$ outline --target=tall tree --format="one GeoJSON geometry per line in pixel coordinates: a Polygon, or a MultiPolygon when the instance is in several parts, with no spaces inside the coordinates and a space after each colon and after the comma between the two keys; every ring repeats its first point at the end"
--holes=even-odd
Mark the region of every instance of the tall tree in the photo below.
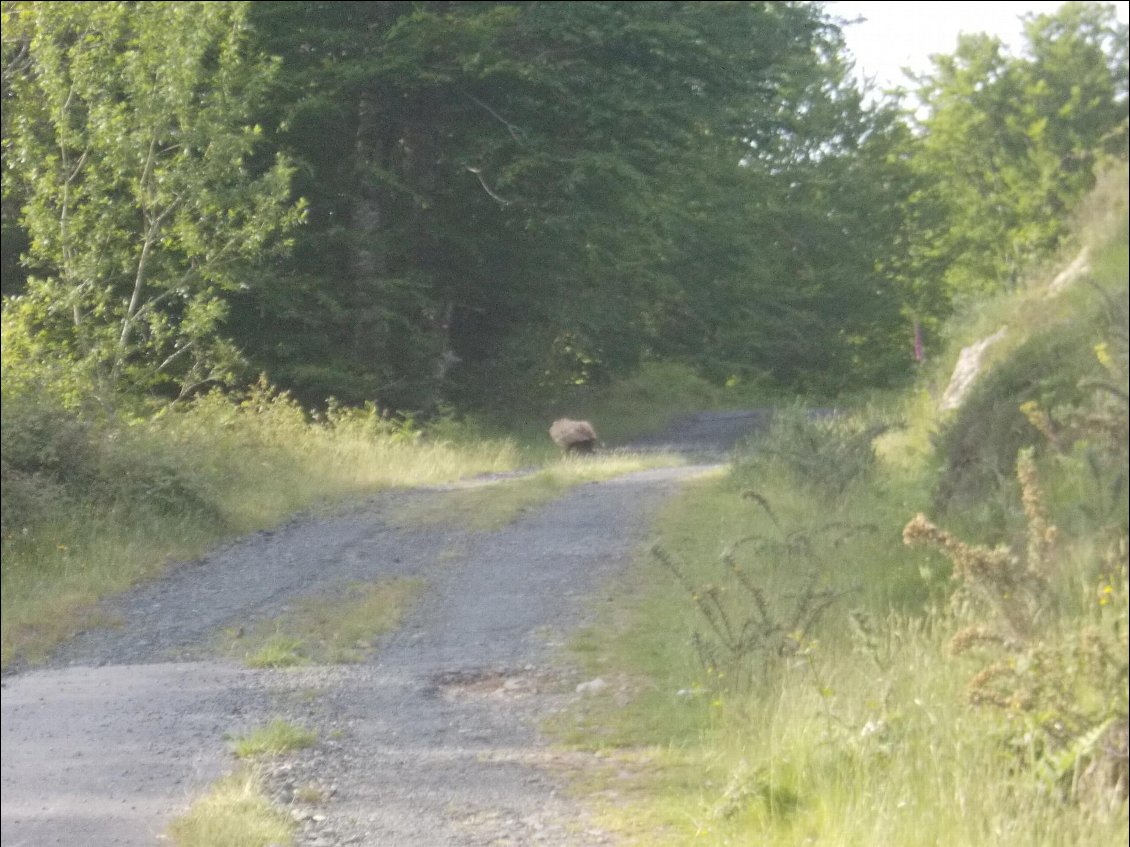
{"type": "Polygon", "coordinates": [[[1116,20],[1113,6],[1088,3],[1067,3],[1054,15],[1030,16],[1025,24],[1026,48],[1020,57],[1007,54],[998,40],[982,35],[963,37],[954,55],[935,57],[935,69],[920,80],[919,99],[928,106],[913,159],[920,174],[930,182],[920,200],[944,205],[944,215],[922,216],[923,228],[914,245],[922,267],[942,265],[950,293],[991,290],[1015,283],[1030,260],[1054,248],[1065,233],[1065,211],[1092,185],[1095,156],[1102,150],[1125,150],[1127,103],[1127,27],[1116,20]]]}
{"type": "Polygon", "coordinates": [[[671,311],[659,335],[660,349],[691,361],[716,378],[765,381],[777,386],[828,392],[885,382],[910,375],[910,323],[903,311],[908,297],[898,265],[903,229],[899,199],[912,190],[913,176],[902,155],[907,133],[896,109],[886,104],[868,106],[850,78],[840,29],[824,24],[810,35],[810,54],[794,54],[776,68],[771,114],[753,114],[742,130],[744,153],[739,167],[721,165],[712,172],[718,187],[695,187],[685,196],[683,234],[670,236],[684,245],[676,274],[683,282],[680,305],[671,311]]]}
{"type": "MultiPolygon", "coordinates": [[[[264,48],[284,58],[272,114],[283,129],[277,141],[301,163],[298,184],[311,201],[311,226],[300,236],[295,259],[266,286],[250,289],[233,313],[232,328],[271,373],[314,400],[327,390],[342,398],[420,407],[444,398],[479,403],[621,373],[646,355],[665,355],[699,345],[688,358],[701,362],[771,356],[738,366],[773,371],[784,360],[770,343],[754,344],[784,312],[777,303],[801,295],[814,326],[808,352],[819,348],[819,333],[862,336],[870,332],[846,306],[861,301],[836,287],[825,269],[847,266],[821,233],[780,239],[772,205],[750,195],[768,185],[782,203],[802,169],[813,192],[786,198],[795,212],[807,203],[816,221],[821,179],[845,200],[847,141],[831,155],[835,140],[867,136],[868,119],[844,98],[842,70],[834,61],[835,27],[813,3],[318,3],[256,3],[255,22],[264,48]],[[721,285],[733,289],[759,317],[745,327],[734,311],[707,308],[721,285]],[[680,324],[707,320],[713,328],[697,335],[680,324]],[[712,352],[722,334],[746,340],[712,352]],[[765,259],[805,251],[804,262],[765,259]],[[287,333],[259,333],[262,326],[286,326],[287,333]],[[807,121],[797,120],[796,108],[813,110],[807,121]]],[[[873,291],[874,256],[862,260],[868,284],[842,273],[837,281],[873,291]]]]}
{"type": "Polygon", "coordinates": [[[22,41],[23,60],[5,82],[5,180],[12,180],[21,199],[21,223],[28,236],[27,261],[35,271],[22,294],[5,302],[5,329],[10,353],[61,358],[84,368],[106,400],[118,389],[158,390],[177,397],[231,377],[239,352],[217,332],[227,307],[222,294],[245,285],[247,267],[281,244],[280,235],[298,223],[302,210],[289,199],[291,169],[282,158],[269,162],[256,157],[262,136],[252,117],[276,64],[249,49],[246,3],[5,3],[5,38],[22,41]]]}

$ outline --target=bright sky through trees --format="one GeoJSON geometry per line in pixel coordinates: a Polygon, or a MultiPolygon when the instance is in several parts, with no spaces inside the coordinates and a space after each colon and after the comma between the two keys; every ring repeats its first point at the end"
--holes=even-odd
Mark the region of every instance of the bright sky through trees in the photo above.
{"type": "MultiPolygon", "coordinates": [[[[1026,0],[1022,2],[907,2],[881,2],[841,0],[827,4],[834,14],[848,20],[867,19],[845,28],[846,42],[856,60],[857,74],[873,79],[881,89],[908,83],[900,69],[907,66],[918,72],[930,69],[929,56],[938,53],[953,53],[959,33],[985,32],[999,37],[1013,49],[1020,40],[1022,32],[1020,17],[1026,13],[1051,14],[1063,4],[1057,0],[1026,0]]],[[[1126,22],[1130,11],[1130,2],[1114,2],[1119,20],[1126,22]]]]}

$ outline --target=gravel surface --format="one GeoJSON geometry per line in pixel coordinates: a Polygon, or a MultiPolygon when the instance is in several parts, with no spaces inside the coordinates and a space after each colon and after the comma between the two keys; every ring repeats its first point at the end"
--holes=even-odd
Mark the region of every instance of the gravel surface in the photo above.
{"type": "Polygon", "coordinates": [[[770,422],[772,409],[757,409],[707,412],[679,416],[664,430],[637,440],[632,445],[633,449],[671,450],[707,459],[725,459],[745,437],[762,429],[770,422]]]}
{"type": "MultiPolygon", "coordinates": [[[[300,845],[599,845],[611,842],[562,791],[561,759],[536,732],[537,721],[577,698],[578,679],[554,657],[570,632],[581,624],[646,539],[649,522],[665,496],[705,465],[648,471],[580,487],[499,532],[475,532],[451,528],[397,529],[386,518],[404,499],[445,496],[442,490],[393,492],[371,497],[332,517],[308,516],[237,541],[107,603],[120,627],[87,632],[61,649],[49,667],[8,673],[3,679],[2,845],[153,845],[172,816],[235,762],[225,739],[279,716],[317,731],[316,747],[266,762],[268,792],[298,823],[300,845]],[[393,576],[422,577],[428,588],[403,624],[367,663],[280,670],[252,670],[214,658],[218,635],[284,613],[295,600],[338,592],[347,584],[393,576]]],[[[748,416],[729,421],[732,439],[756,423],[748,416]]],[[[713,434],[712,450],[727,447],[713,434]]]]}

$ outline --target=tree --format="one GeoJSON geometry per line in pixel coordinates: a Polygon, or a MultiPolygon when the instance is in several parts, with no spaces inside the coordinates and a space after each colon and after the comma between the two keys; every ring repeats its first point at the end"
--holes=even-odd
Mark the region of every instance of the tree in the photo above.
{"type": "Polygon", "coordinates": [[[615,377],[649,356],[679,355],[717,376],[761,369],[790,382],[807,365],[834,364],[838,381],[871,340],[889,337],[898,316],[898,293],[887,288],[873,322],[856,293],[877,291],[876,258],[889,246],[889,233],[872,252],[861,203],[826,213],[827,231],[779,238],[781,204],[816,227],[830,194],[846,202],[867,171],[877,187],[885,182],[881,154],[857,172],[846,166],[856,143],[877,127],[849,97],[836,56],[837,30],[814,3],[259,3],[252,10],[262,46],[284,60],[266,123],[282,127],[276,142],[299,162],[298,186],[311,200],[310,226],[299,237],[294,261],[235,300],[230,326],[265,370],[312,402],[331,392],[346,401],[376,399],[383,405],[424,409],[440,400],[491,405],[615,377]],[[798,296],[810,321],[804,357],[789,359],[773,341],[796,331],[778,324],[798,296]],[[740,311],[723,304],[725,290],[743,303],[740,311]]]}
{"type": "Polygon", "coordinates": [[[1006,54],[1000,41],[983,35],[963,36],[954,55],[934,57],[934,71],[920,79],[918,96],[929,112],[921,122],[912,162],[927,184],[914,203],[924,205],[942,203],[944,214],[918,215],[922,227],[914,245],[921,268],[942,267],[950,294],[997,289],[1015,284],[1030,261],[1056,247],[1066,231],[1065,213],[1093,184],[1095,155],[1125,150],[1127,102],[1127,27],[1116,20],[1113,6],[1085,3],[1067,3],[1054,15],[1031,16],[1025,21],[1026,50],[1019,58],[1006,54]]]}
{"type": "Polygon", "coordinates": [[[750,114],[740,131],[743,154],[739,162],[719,160],[704,180],[690,181],[681,197],[678,224],[667,236],[680,247],[673,273],[681,282],[655,335],[661,353],[688,361],[716,380],[766,382],[777,388],[810,390],[828,394],[855,387],[887,383],[910,375],[910,321],[903,313],[908,294],[898,265],[903,227],[899,199],[911,190],[913,177],[902,155],[906,131],[896,109],[888,105],[866,106],[861,92],[850,81],[839,27],[818,21],[808,36],[810,51],[786,56],[773,70],[773,96],[764,112],[750,114]]]}
{"type": "Polygon", "coordinates": [[[119,389],[155,391],[182,398],[205,384],[228,381],[239,361],[238,350],[217,332],[227,309],[223,294],[246,285],[248,267],[284,244],[281,237],[301,220],[301,205],[288,200],[291,168],[282,156],[270,162],[260,157],[261,131],[251,118],[277,65],[249,48],[246,3],[5,3],[5,40],[18,44],[24,60],[5,81],[4,174],[21,200],[20,222],[29,239],[25,261],[34,272],[22,294],[5,301],[5,332],[21,332],[25,342],[12,347],[81,366],[105,402],[119,389]]]}

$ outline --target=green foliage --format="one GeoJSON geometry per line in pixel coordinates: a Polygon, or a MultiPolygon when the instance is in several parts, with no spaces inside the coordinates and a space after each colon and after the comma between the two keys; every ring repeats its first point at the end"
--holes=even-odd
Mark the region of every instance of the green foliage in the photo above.
{"type": "Polygon", "coordinates": [[[310,747],[316,744],[317,738],[314,732],[276,717],[270,723],[249,732],[233,741],[233,750],[239,758],[250,758],[258,756],[276,756],[295,750],[310,747]]]}
{"type": "Polygon", "coordinates": [[[1127,31],[1109,4],[1067,2],[1055,14],[1030,17],[1025,24],[1026,50],[1020,57],[1007,56],[1000,41],[983,35],[964,35],[954,55],[935,57],[935,70],[919,80],[918,99],[927,107],[911,162],[930,185],[911,198],[914,232],[910,244],[921,274],[941,276],[950,295],[1014,288],[1035,259],[1049,255],[1067,234],[1067,213],[1093,185],[1096,160],[1103,152],[1123,154],[1126,145],[1127,31]]]}
{"type": "Polygon", "coordinates": [[[228,382],[239,363],[238,351],[217,332],[227,309],[223,294],[246,285],[246,268],[280,246],[279,235],[298,223],[301,208],[287,202],[291,169],[282,158],[273,163],[256,161],[262,134],[252,115],[274,70],[274,64],[248,48],[245,3],[92,3],[5,3],[5,34],[21,47],[23,60],[6,81],[4,175],[20,199],[20,224],[28,236],[26,289],[4,308],[37,352],[83,373],[106,403],[117,389],[159,390],[184,398],[203,385],[228,382]]]}
{"type": "Polygon", "coordinates": [[[953,512],[980,513],[978,518],[999,532],[1005,528],[1014,504],[1018,502],[1012,481],[1017,450],[1040,439],[1020,407],[1032,401],[1048,409],[1078,401],[1082,396],[1079,380],[1099,371],[1091,347],[1094,342],[1092,324],[1082,319],[1060,324],[1029,339],[980,379],[953,418],[942,426],[936,446],[945,463],[935,497],[935,509],[953,512]]]}
{"type": "Polygon", "coordinates": [[[110,517],[125,523],[143,523],[156,517],[173,517],[212,523],[222,530],[226,523],[207,479],[194,464],[181,462],[180,457],[162,448],[159,437],[144,428],[119,425],[108,420],[96,421],[44,399],[8,397],[0,410],[3,488],[2,530],[5,537],[40,529],[68,510],[83,510],[92,517],[110,517]]]}
{"type": "Polygon", "coordinates": [[[804,485],[812,493],[832,499],[839,498],[852,486],[869,479],[876,466],[874,441],[890,427],[888,423],[871,421],[860,415],[840,415],[829,410],[814,413],[797,410],[776,411],[772,424],[766,433],[757,435],[736,458],[734,475],[741,483],[757,488],[757,478],[769,467],[783,468],[798,484],[804,485]]]}
{"type": "Polygon", "coordinates": [[[638,3],[167,3],[8,3],[4,4],[4,345],[12,366],[51,380],[63,393],[117,401],[112,387],[176,398],[234,379],[246,359],[309,406],[339,401],[433,414],[551,405],[632,374],[641,362],[680,363],[715,385],[739,383],[829,396],[858,387],[896,384],[911,377],[910,328],[921,323],[930,345],[955,297],[1014,283],[1030,259],[1062,243],[1065,211],[1092,182],[1095,162],[1125,149],[1126,36],[1107,7],[1077,3],[1027,22],[1027,53],[1012,58],[992,39],[971,36],[920,83],[923,118],[916,123],[888,104],[868,106],[848,76],[840,23],[818,4],[638,3]]]}
{"type": "Polygon", "coordinates": [[[894,354],[900,297],[876,270],[898,231],[894,205],[875,201],[906,169],[892,153],[893,113],[870,114],[845,77],[838,31],[814,4],[608,3],[430,4],[257,3],[252,10],[261,44],[284,61],[265,124],[281,126],[275,142],[301,163],[296,184],[311,201],[310,226],[300,235],[295,260],[234,301],[229,327],[273,379],[312,403],[331,393],[351,404],[376,398],[384,407],[428,409],[447,401],[461,409],[509,407],[529,398],[553,402],[574,385],[604,385],[649,356],[684,361],[719,384],[732,377],[830,389],[905,373],[905,358],[894,354]]]}
{"type": "Polygon", "coordinates": [[[698,187],[682,202],[683,214],[669,238],[683,246],[675,258],[675,274],[684,284],[662,304],[660,329],[654,346],[660,353],[692,364],[717,383],[732,379],[825,396],[854,388],[895,383],[910,375],[908,329],[901,313],[908,292],[895,270],[904,247],[897,243],[902,227],[901,212],[890,199],[910,193],[914,176],[896,152],[905,141],[905,130],[890,113],[864,111],[858,92],[843,88],[842,68],[832,61],[818,80],[814,69],[798,69],[794,85],[781,93],[791,117],[784,128],[751,128],[753,150],[736,174],[720,167],[710,175],[719,184],[739,186],[741,193],[735,198],[716,185],[698,187]],[[795,138],[798,150],[782,141],[795,138]]]}

